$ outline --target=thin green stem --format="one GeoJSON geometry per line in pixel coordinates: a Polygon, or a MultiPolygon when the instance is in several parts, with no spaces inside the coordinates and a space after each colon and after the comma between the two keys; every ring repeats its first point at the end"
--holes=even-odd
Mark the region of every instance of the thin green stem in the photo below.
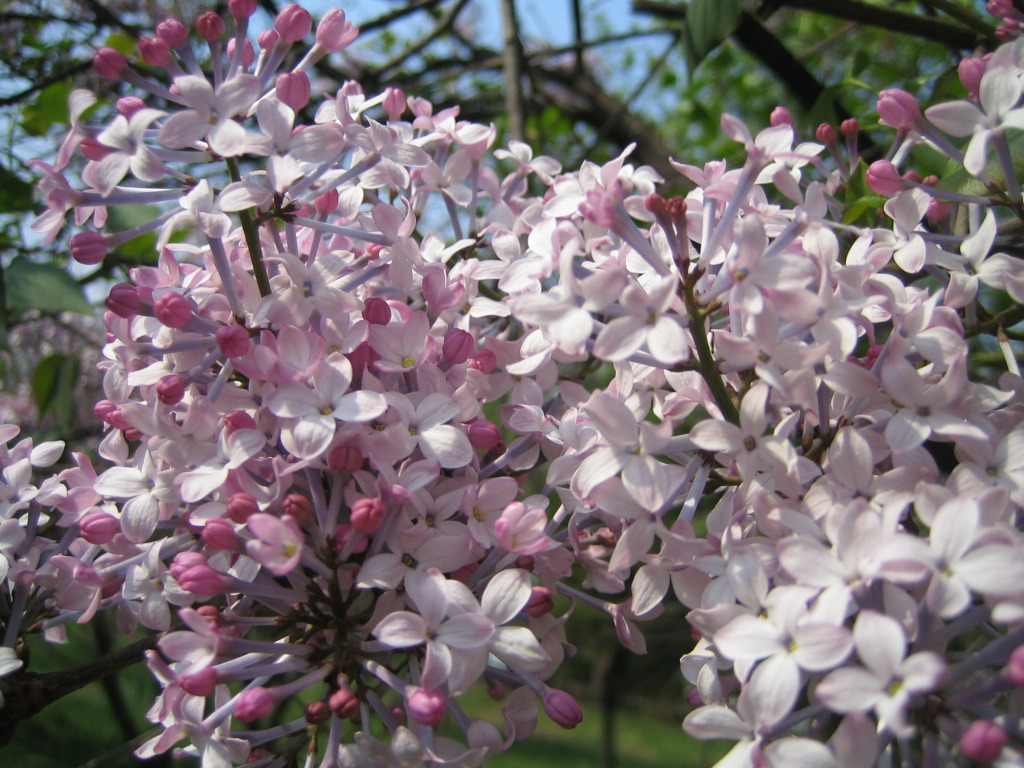
{"type": "Polygon", "coordinates": [[[691,334],[697,351],[699,362],[699,372],[707,384],[720,410],[729,422],[738,425],[740,420],[737,406],[730,394],[719,371],[705,330],[705,312],[698,306],[694,293],[692,281],[684,278],[683,283],[682,294],[690,320],[691,334]]]}
{"type": "MultiPolygon", "coordinates": [[[[261,296],[267,296],[271,294],[271,288],[268,275],[262,260],[262,251],[255,217],[252,209],[246,209],[238,212],[241,225],[253,268],[255,277],[261,296]]],[[[232,181],[241,181],[241,176],[236,158],[225,158],[232,181]]]]}

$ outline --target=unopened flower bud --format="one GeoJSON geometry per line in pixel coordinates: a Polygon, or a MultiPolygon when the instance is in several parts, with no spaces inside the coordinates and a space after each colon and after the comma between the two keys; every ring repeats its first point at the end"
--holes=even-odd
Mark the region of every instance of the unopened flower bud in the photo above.
{"type": "Polygon", "coordinates": [[[235,358],[243,356],[249,351],[251,344],[248,331],[244,327],[237,325],[227,325],[218,329],[215,336],[219,348],[222,354],[229,358],[235,358]]]}
{"type": "Polygon", "coordinates": [[[865,177],[869,188],[876,193],[887,197],[891,197],[896,195],[904,189],[904,181],[898,171],[892,163],[886,160],[879,160],[874,162],[868,167],[865,177]]]}
{"type": "Polygon", "coordinates": [[[920,113],[920,106],[915,97],[901,89],[887,89],[880,92],[877,104],[877,109],[881,121],[885,124],[901,130],[910,130],[920,113]]]}
{"type": "Polygon", "coordinates": [[[130,425],[124,417],[118,405],[112,401],[108,400],[101,400],[95,404],[93,410],[95,415],[103,421],[116,429],[125,430],[129,429],[130,425]]]}
{"type": "Polygon", "coordinates": [[[227,433],[230,434],[241,429],[257,429],[258,427],[253,417],[245,411],[234,411],[224,416],[223,420],[227,433]]]}
{"type": "Polygon", "coordinates": [[[579,705],[571,695],[558,689],[549,689],[542,700],[544,710],[551,720],[560,726],[567,729],[575,728],[583,719],[583,714],[579,705]]]}
{"type": "Polygon", "coordinates": [[[311,89],[309,79],[303,72],[281,73],[275,81],[275,94],[279,101],[286,105],[296,112],[302,109],[309,102],[311,89]]]}
{"type": "Polygon", "coordinates": [[[150,66],[157,67],[166,67],[171,61],[170,48],[166,42],[157,37],[155,38],[141,38],[138,42],[138,50],[143,62],[150,66]]]}
{"type": "Polygon", "coordinates": [[[108,249],[104,236],[97,232],[89,231],[83,231],[72,236],[70,246],[72,257],[78,262],[85,265],[95,265],[101,263],[107,255],[108,249]]]}
{"type": "Polygon", "coordinates": [[[154,303],[154,316],[163,324],[171,328],[180,328],[187,324],[192,317],[192,308],[190,302],[182,295],[173,291],[166,291],[154,303]]]}
{"type": "Polygon", "coordinates": [[[442,345],[442,357],[451,364],[456,365],[466,362],[475,350],[475,340],[469,332],[454,327],[446,333],[442,345]]]}
{"type": "Polygon", "coordinates": [[[986,4],[986,10],[993,15],[1001,18],[1011,16],[1014,12],[1014,6],[1012,0],[989,0],[986,4]]]}
{"type": "Polygon", "coordinates": [[[284,498],[282,506],[284,514],[292,516],[299,523],[305,521],[310,515],[312,511],[312,502],[304,495],[297,493],[291,493],[284,498]]]}
{"type": "Polygon", "coordinates": [[[479,349],[468,362],[470,368],[476,369],[485,374],[491,373],[496,366],[497,362],[496,354],[487,349],[479,349]]]}
{"type": "Polygon", "coordinates": [[[1004,729],[994,722],[986,720],[977,720],[970,725],[961,737],[959,743],[961,754],[979,765],[990,765],[998,759],[1008,739],[1007,735],[1004,729]]]}
{"type": "Polygon", "coordinates": [[[245,523],[249,516],[259,511],[259,507],[255,497],[246,492],[237,492],[228,498],[226,504],[227,514],[230,519],[235,522],[241,524],[245,523]]]}
{"type": "Polygon", "coordinates": [[[320,725],[328,721],[331,715],[331,710],[327,702],[321,701],[316,701],[306,705],[304,712],[306,722],[311,725],[320,725]]]}
{"type": "Polygon", "coordinates": [[[202,605],[196,608],[196,613],[203,617],[207,624],[212,629],[218,629],[221,625],[221,611],[217,606],[209,605],[202,605]]]}
{"type": "Polygon", "coordinates": [[[184,395],[186,385],[182,377],[176,374],[171,374],[161,378],[156,387],[157,398],[162,403],[166,405],[174,405],[180,402],[184,395]]]}
{"type": "Polygon", "coordinates": [[[350,515],[351,523],[356,530],[366,534],[374,533],[379,529],[387,510],[383,500],[379,498],[362,498],[353,503],[350,515]]]}
{"type": "Polygon", "coordinates": [[[360,705],[359,700],[353,692],[349,688],[345,687],[338,690],[331,694],[328,700],[328,707],[339,719],[348,719],[359,715],[360,705]]]}
{"type": "Polygon", "coordinates": [[[339,194],[337,188],[331,188],[326,192],[318,196],[314,202],[316,211],[319,215],[324,216],[332,213],[337,210],[339,202],[339,194]]]}
{"type": "Polygon", "coordinates": [[[337,52],[347,47],[355,40],[359,33],[359,28],[347,20],[344,11],[338,8],[334,8],[326,13],[321,19],[317,27],[315,38],[317,45],[329,52],[337,52]]]}
{"type": "Polygon", "coordinates": [[[200,15],[196,21],[196,27],[199,34],[202,38],[208,42],[214,42],[220,40],[224,32],[224,23],[220,16],[214,11],[209,11],[200,15]]]}
{"type": "Polygon", "coordinates": [[[277,46],[280,41],[280,36],[273,28],[260,33],[257,39],[257,43],[262,50],[270,50],[277,46]]]}
{"type": "Polygon", "coordinates": [[[232,551],[238,549],[239,539],[232,525],[226,520],[216,517],[208,519],[202,529],[201,539],[210,549],[232,551]]]}
{"type": "Polygon", "coordinates": [[[386,325],[390,322],[391,316],[391,309],[387,301],[379,297],[370,297],[365,301],[362,316],[368,323],[376,325],[386,325]]]}
{"type": "Polygon", "coordinates": [[[291,4],[280,11],[275,19],[274,26],[279,35],[282,42],[289,44],[302,40],[312,30],[312,21],[310,13],[296,4],[291,4]]]}
{"type": "Polygon", "coordinates": [[[236,20],[246,19],[252,16],[255,12],[257,5],[257,0],[229,0],[228,6],[229,11],[236,20]]]}
{"type": "Polygon", "coordinates": [[[406,108],[406,97],[404,92],[401,88],[388,87],[385,92],[384,100],[382,105],[385,112],[388,116],[389,120],[395,121],[399,120],[406,108]]]}
{"type": "Polygon", "coordinates": [[[972,98],[978,98],[981,80],[987,69],[987,63],[982,57],[968,57],[961,60],[958,66],[958,74],[961,82],[972,98]]]}
{"type": "Polygon", "coordinates": [[[356,347],[353,351],[345,356],[352,366],[354,374],[359,375],[379,359],[379,355],[369,342],[363,342],[356,347]]]}
{"type": "Polygon", "coordinates": [[[354,473],[360,469],[363,465],[364,457],[359,448],[353,445],[339,445],[332,449],[328,456],[328,464],[332,470],[342,472],[354,473]]]}
{"type": "Polygon", "coordinates": [[[1003,671],[1003,675],[1016,687],[1024,688],[1024,645],[1020,645],[1012,652],[1008,661],[1003,671]]]}
{"type": "Polygon", "coordinates": [[[782,106],[776,106],[771,113],[770,118],[770,123],[773,127],[781,125],[785,125],[794,126],[794,121],[792,115],[788,109],[782,106]]]}
{"type": "Polygon", "coordinates": [[[191,551],[185,551],[175,555],[168,569],[172,577],[176,580],[186,571],[191,568],[207,564],[207,560],[206,556],[199,552],[191,551]]]}
{"type": "Polygon", "coordinates": [[[840,132],[846,137],[856,136],[860,131],[859,121],[855,118],[849,118],[842,121],[840,125],[840,132]]]}
{"type": "Polygon", "coordinates": [[[818,141],[827,145],[834,143],[838,137],[835,128],[828,123],[821,123],[817,128],[815,132],[815,136],[818,141]]]}
{"type": "Polygon", "coordinates": [[[501,436],[499,428],[491,422],[485,419],[475,419],[467,424],[468,437],[470,442],[474,449],[488,451],[497,446],[501,441],[501,436]]]}
{"type": "Polygon", "coordinates": [[[176,579],[180,587],[188,592],[202,596],[212,596],[220,594],[224,589],[224,580],[222,574],[210,566],[205,564],[195,566],[186,570],[176,579]]]}
{"type": "Polygon", "coordinates": [[[554,602],[552,594],[548,588],[541,586],[534,586],[531,590],[531,595],[523,610],[530,616],[534,618],[538,618],[550,612],[554,607],[554,602]]]}
{"type": "Polygon", "coordinates": [[[429,689],[417,687],[406,698],[406,708],[411,719],[420,724],[430,726],[437,725],[443,718],[447,710],[444,694],[436,689],[429,689]]]}
{"type": "Polygon", "coordinates": [[[141,304],[136,286],[122,283],[112,287],[105,303],[106,308],[118,316],[123,318],[130,319],[138,314],[141,304]]]}
{"type": "Polygon", "coordinates": [[[207,666],[198,671],[185,675],[181,677],[179,683],[184,691],[191,695],[204,697],[210,695],[214,690],[218,681],[218,673],[213,667],[207,666]]]}
{"type": "MultiPolygon", "coordinates": [[[[248,39],[243,39],[242,46],[241,63],[246,67],[251,66],[255,58],[255,53],[251,43],[248,39]]],[[[228,40],[227,51],[228,58],[233,59],[237,42],[237,38],[232,38],[228,40]]]]}
{"type": "Polygon", "coordinates": [[[273,708],[275,701],[272,692],[263,686],[258,686],[241,691],[235,701],[234,716],[244,722],[250,722],[269,715],[273,708]]]}
{"type": "Polygon", "coordinates": [[[104,512],[92,512],[83,516],[79,521],[81,536],[86,542],[96,545],[106,544],[113,540],[120,530],[120,522],[111,514],[104,512]]]}
{"type": "Polygon", "coordinates": [[[176,49],[185,45],[188,40],[188,31],[184,24],[177,19],[169,18],[160,22],[156,27],[156,34],[158,38],[162,40],[172,49],[176,49]]]}
{"type": "Polygon", "coordinates": [[[128,119],[141,109],[145,108],[146,104],[144,100],[136,96],[125,96],[118,99],[115,104],[115,108],[118,113],[128,119]]]}
{"type": "Polygon", "coordinates": [[[928,206],[925,215],[928,220],[933,223],[944,221],[949,215],[953,207],[953,203],[930,198],[928,206]]]}
{"type": "Polygon", "coordinates": [[[93,66],[96,72],[105,79],[110,80],[119,80],[122,72],[128,67],[128,62],[122,54],[113,48],[107,47],[103,47],[98,50],[93,59],[93,66]]]}

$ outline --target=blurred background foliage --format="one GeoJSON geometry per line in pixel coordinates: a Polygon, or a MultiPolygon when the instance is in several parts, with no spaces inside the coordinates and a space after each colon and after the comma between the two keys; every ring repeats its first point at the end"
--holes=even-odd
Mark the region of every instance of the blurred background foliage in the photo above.
{"type": "MultiPolygon", "coordinates": [[[[964,96],[955,68],[961,56],[993,49],[997,22],[974,0],[493,0],[352,0],[344,9],[364,32],[354,46],[317,66],[313,90],[332,94],[345,80],[358,79],[370,94],[390,85],[433,101],[436,109],[459,104],[462,118],[499,126],[500,143],[521,138],[570,169],[586,159],[602,163],[635,142],[631,161],[656,167],[670,191],[686,188],[667,158],[698,164],[718,157],[742,163],[741,148],[723,137],[718,124],[723,111],[738,115],[755,131],[766,126],[775,105],[788,107],[803,138],[812,138],[817,124],[857,116],[865,133],[861,144],[869,154],[877,90],[901,86],[926,101],[964,96]]],[[[124,244],[101,267],[83,268],[68,259],[67,232],[47,244],[29,227],[43,207],[33,190],[32,157],[52,161],[68,120],[67,96],[74,87],[92,88],[101,98],[95,117],[101,121],[128,83],[102,81],[91,70],[91,55],[102,44],[133,54],[135,41],[168,15],[191,20],[217,4],[187,0],[10,0],[0,7],[0,422],[14,423],[37,439],[61,438],[83,451],[101,428],[90,407],[103,396],[96,364],[102,344],[101,301],[112,282],[123,280],[131,266],[155,261],[153,235],[124,244]]],[[[678,725],[686,710],[681,677],[670,672],[692,642],[680,608],[645,626],[649,653],[638,657],[620,648],[609,621],[581,607],[574,614],[570,637],[586,638],[557,682],[585,700],[585,723],[569,734],[542,718],[538,736],[493,763],[499,767],[530,766],[711,766],[723,747],[684,741],[678,725]]],[[[112,768],[134,764],[130,749],[120,746],[148,730],[144,715],[155,689],[149,674],[137,665],[125,675],[81,689],[24,723],[0,754],[0,764],[25,768],[112,768]]],[[[32,645],[32,672],[73,668],[111,650],[114,632],[101,622],[76,629],[68,646],[32,645]]],[[[113,229],[128,229],[152,210],[111,211],[113,229]]],[[[280,6],[278,0],[262,0],[253,26],[267,29],[280,6]]],[[[316,0],[305,5],[317,18],[334,3],[316,0]]],[[[500,703],[492,703],[493,720],[500,723],[500,703]]]]}

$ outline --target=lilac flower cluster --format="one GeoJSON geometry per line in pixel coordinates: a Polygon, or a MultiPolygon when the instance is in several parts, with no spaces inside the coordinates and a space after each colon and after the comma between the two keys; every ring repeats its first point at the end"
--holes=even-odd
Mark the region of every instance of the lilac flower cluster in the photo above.
{"type": "Polygon", "coordinates": [[[520,143],[492,150],[496,131],[393,89],[371,96],[352,82],[314,104],[310,66],[350,45],[358,32],[337,9],[317,23],[313,47],[286,70],[292,47],[314,31],[308,12],[289,5],[253,47],[246,35],[255,0],[230,0],[230,19],[203,13],[191,31],[171,18],[138,45],[138,69],[112,48],[96,53],[99,74],[132,82],[153,98],[119,98],[114,119],[96,128],[80,118],[97,98],[83,90],[72,95],[72,129],[53,166],[36,160],[48,209],[35,226],[52,238],[74,213],[73,257],[89,265],[143,231],[158,232],[159,261],[109,291],[106,322],[103,470],[76,454],[75,465],[32,485],[32,472],[57,462],[63,446],[22,441],[3,451],[0,575],[5,579],[0,677],[19,671],[18,638],[32,630],[59,640],[64,625],[112,608],[126,633],[140,625],[162,634],[148,663],[164,689],[148,714],[163,732],[138,750],[143,758],[178,746],[208,768],[285,765],[301,748],[308,766],[475,765],[533,732],[539,709],[566,728],[583,716],[572,696],[545,683],[570,651],[556,597],[607,612],[626,648],[646,651],[639,623],[658,617],[665,599],[682,602],[699,641],[680,663],[696,707],[683,724],[693,736],[737,742],[720,766],[1023,765],[1019,714],[1024,687],[1024,383],[1004,329],[1022,318],[990,315],[978,298],[1003,293],[1024,302],[1024,270],[1009,223],[1024,216],[1007,129],[1023,127],[1024,38],[960,67],[972,99],[921,109],[910,93],[883,91],[878,115],[898,133],[888,157],[867,167],[855,154],[856,120],[801,142],[784,109],[757,135],[728,115],[721,129],[746,149],[743,167],[675,165],[696,188],[684,197],[660,197],[656,173],[620,157],[568,173],[520,143]],[[907,168],[918,146],[961,163],[984,191],[945,190],[907,168]],[[463,712],[457,698],[479,679],[507,695],[501,727],[463,712]],[[163,213],[134,231],[104,232],[108,206],[158,203],[163,213]],[[997,385],[970,378],[974,339],[989,339],[1006,363],[997,385]],[[887,200],[871,222],[848,192],[864,181],[887,200]],[[63,169],[80,153],[86,190],[68,182],[63,169]],[[949,137],[971,137],[964,152],[949,137]]]}

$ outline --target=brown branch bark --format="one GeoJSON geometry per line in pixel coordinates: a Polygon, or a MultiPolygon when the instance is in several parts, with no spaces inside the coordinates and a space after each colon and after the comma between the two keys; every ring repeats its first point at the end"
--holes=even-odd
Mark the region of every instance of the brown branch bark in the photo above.
{"type": "Polygon", "coordinates": [[[523,89],[523,54],[515,5],[515,0],[501,0],[501,9],[503,32],[503,69],[504,73],[506,110],[508,114],[508,138],[521,141],[525,138],[525,99],[523,89]]]}

